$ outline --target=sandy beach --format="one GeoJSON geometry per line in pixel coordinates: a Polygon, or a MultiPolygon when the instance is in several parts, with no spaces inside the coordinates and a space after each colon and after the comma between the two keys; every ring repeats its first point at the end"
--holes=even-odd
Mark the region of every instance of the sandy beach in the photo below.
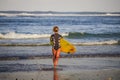
{"type": "Polygon", "coordinates": [[[120,58],[118,57],[104,57],[102,58],[60,58],[58,68],[54,70],[52,60],[51,58],[45,59],[34,59],[22,60],[0,61],[0,80],[120,80],[120,58]]]}

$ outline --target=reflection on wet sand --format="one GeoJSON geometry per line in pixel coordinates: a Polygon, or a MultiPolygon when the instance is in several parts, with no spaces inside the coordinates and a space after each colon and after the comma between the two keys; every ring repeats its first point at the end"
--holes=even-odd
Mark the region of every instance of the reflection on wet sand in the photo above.
{"type": "Polygon", "coordinates": [[[54,70],[53,75],[53,80],[59,80],[59,75],[58,77],[57,69],[55,67],[54,69],[53,72],[54,70]]]}

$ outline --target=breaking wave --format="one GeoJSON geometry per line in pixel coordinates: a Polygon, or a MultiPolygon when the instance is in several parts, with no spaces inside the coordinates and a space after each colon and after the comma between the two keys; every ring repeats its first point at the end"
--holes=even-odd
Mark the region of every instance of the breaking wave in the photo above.
{"type": "MultiPolygon", "coordinates": [[[[106,40],[102,41],[98,41],[94,42],[96,41],[92,42],[83,42],[73,43],[74,45],[79,46],[86,46],[101,45],[120,45],[120,39],[119,41],[120,35],[120,33],[105,33],[97,34],[87,33],[73,32],[75,33],[69,32],[71,33],[62,33],[62,36],[64,36],[71,39],[74,39],[87,38],[91,37],[96,38],[98,37],[103,38],[112,38],[114,37],[119,39],[117,40],[111,39],[106,41],[106,40]]],[[[10,32],[8,33],[3,33],[5,34],[1,33],[0,34],[0,39],[4,39],[2,40],[7,39],[34,39],[45,38],[49,38],[51,34],[26,34],[20,33],[10,32]]],[[[50,46],[49,42],[41,43],[20,43],[22,42],[18,43],[10,43],[6,42],[8,43],[0,43],[0,46],[50,46]]]]}
{"type": "Polygon", "coordinates": [[[11,12],[7,11],[3,12],[5,11],[1,11],[0,14],[0,16],[4,16],[8,17],[15,16],[24,16],[28,17],[33,16],[33,17],[37,16],[35,17],[40,16],[120,16],[120,13],[107,13],[93,12],[48,12],[50,11],[46,12],[34,12],[20,11],[15,11],[11,12]]]}
{"type": "Polygon", "coordinates": [[[68,36],[68,38],[72,38],[77,39],[78,38],[82,38],[95,37],[108,38],[114,37],[118,37],[119,38],[120,37],[120,33],[119,32],[117,33],[88,33],[82,32],[84,33],[80,32],[70,32],[68,36]]]}
{"type": "MultiPolygon", "coordinates": [[[[32,38],[30,39],[42,38],[46,38],[50,37],[51,34],[23,34],[12,32],[11,32],[4,34],[0,33],[0,39],[27,39],[32,38]]],[[[68,34],[67,33],[63,33],[62,36],[68,36],[68,34]]]]}
{"type": "MultiPolygon", "coordinates": [[[[74,39],[87,38],[91,37],[94,38],[92,37],[97,38],[97,37],[104,38],[114,38],[112,37],[120,38],[120,33],[119,32],[117,33],[96,33],[98,34],[90,33],[86,33],[82,32],[84,33],[80,32],[70,32],[68,33],[62,33],[61,35],[71,39],[74,39]]],[[[28,34],[20,33],[10,32],[8,33],[0,33],[0,39],[27,39],[32,38],[30,39],[41,38],[49,38],[51,34],[28,34]]]]}
{"type": "Polygon", "coordinates": [[[91,42],[79,43],[74,43],[74,45],[79,46],[87,46],[100,45],[120,45],[120,40],[116,41],[118,40],[108,40],[110,41],[105,41],[95,42],[91,42]]]}

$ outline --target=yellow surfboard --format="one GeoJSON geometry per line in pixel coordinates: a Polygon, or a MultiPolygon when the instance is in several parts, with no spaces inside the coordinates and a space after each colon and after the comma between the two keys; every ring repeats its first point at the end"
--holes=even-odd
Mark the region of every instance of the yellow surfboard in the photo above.
{"type": "Polygon", "coordinates": [[[61,48],[61,52],[68,53],[72,54],[76,52],[76,50],[75,46],[63,38],[61,38],[60,41],[61,48]]]}

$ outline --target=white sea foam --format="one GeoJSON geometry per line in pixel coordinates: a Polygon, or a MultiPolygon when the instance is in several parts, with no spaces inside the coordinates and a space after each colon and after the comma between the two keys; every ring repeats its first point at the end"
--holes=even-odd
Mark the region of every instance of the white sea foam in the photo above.
{"type": "Polygon", "coordinates": [[[5,16],[9,17],[13,16],[17,16],[17,14],[13,14],[5,13],[0,13],[0,16],[5,16]]]}
{"type": "MultiPolygon", "coordinates": [[[[31,39],[38,38],[46,38],[50,37],[51,34],[23,34],[12,32],[10,32],[6,34],[1,34],[0,32],[0,38],[3,39],[22,39],[33,38],[31,39]]],[[[67,33],[63,33],[62,36],[68,36],[68,34],[67,33]]]]}
{"type": "Polygon", "coordinates": [[[78,43],[74,43],[74,45],[79,46],[86,46],[99,45],[112,45],[119,44],[119,41],[115,40],[110,40],[108,41],[95,42],[90,42],[78,43]]]}
{"type": "Polygon", "coordinates": [[[14,16],[120,16],[120,14],[114,14],[110,13],[102,14],[75,14],[73,13],[69,14],[71,13],[67,14],[60,14],[58,13],[54,14],[50,13],[42,13],[38,14],[32,13],[0,13],[0,16],[5,16],[9,17],[14,16]]]}

